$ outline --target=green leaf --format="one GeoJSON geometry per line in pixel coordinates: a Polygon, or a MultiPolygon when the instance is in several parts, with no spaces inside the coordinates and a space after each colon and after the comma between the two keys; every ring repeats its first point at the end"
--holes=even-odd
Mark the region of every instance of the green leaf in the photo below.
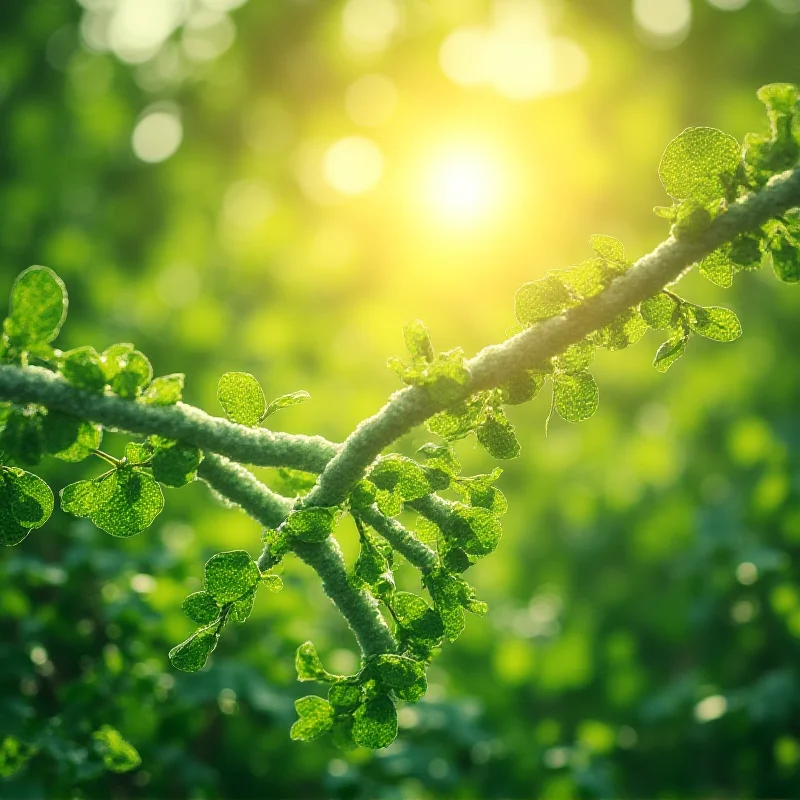
{"type": "Polygon", "coordinates": [[[709,339],[722,342],[730,342],[740,337],[742,332],[741,325],[737,316],[732,310],[722,307],[702,307],[686,303],[684,307],[685,318],[691,330],[709,339]]]}
{"type": "Polygon", "coordinates": [[[254,376],[248,373],[240,372],[228,372],[221,377],[217,390],[217,395],[219,402],[226,414],[233,422],[253,427],[258,425],[265,416],[267,409],[265,397],[260,385],[254,376]]]}
{"type": "Polygon", "coordinates": [[[198,591],[188,596],[182,603],[181,608],[188,618],[199,625],[207,625],[217,620],[220,614],[220,608],[213,596],[204,591],[198,591]]]}
{"type": "Polygon", "coordinates": [[[451,642],[455,642],[465,629],[466,625],[464,611],[460,606],[450,605],[451,606],[437,607],[437,610],[442,619],[446,638],[451,642]]]}
{"type": "Polygon", "coordinates": [[[136,442],[128,442],[125,446],[124,457],[128,464],[135,466],[149,461],[153,453],[153,448],[149,442],[142,443],[136,442]]]}
{"type": "Polygon", "coordinates": [[[714,128],[704,127],[693,127],[685,130],[669,143],[662,157],[659,167],[659,176],[668,194],[679,200],[690,199],[707,202],[723,197],[741,161],[741,147],[735,138],[714,128]]]}
{"type": "Polygon", "coordinates": [[[434,351],[429,334],[424,324],[419,320],[414,319],[406,323],[403,330],[404,340],[407,348],[413,359],[428,362],[434,361],[434,351]]]}
{"type": "Polygon", "coordinates": [[[432,491],[424,469],[412,459],[396,454],[391,454],[380,458],[368,474],[368,478],[377,488],[391,492],[403,501],[411,501],[427,495],[432,491]]]}
{"type": "Polygon", "coordinates": [[[584,339],[568,346],[566,350],[554,359],[554,365],[557,372],[575,372],[583,370],[587,368],[593,359],[596,347],[591,341],[584,339]]]}
{"type": "Polygon", "coordinates": [[[92,480],[82,480],[64,487],[60,492],[60,499],[62,510],[68,513],[81,517],[87,517],[111,499],[117,487],[117,471],[113,470],[106,475],[92,480]]]}
{"type": "Polygon", "coordinates": [[[599,402],[599,391],[593,377],[587,372],[576,372],[578,373],[556,375],[553,380],[554,404],[555,409],[563,419],[572,422],[578,422],[588,419],[596,412],[599,402]]]}
{"type": "Polygon", "coordinates": [[[277,411],[286,408],[296,405],[310,399],[310,394],[306,391],[300,390],[295,392],[281,396],[271,402],[268,406],[264,415],[264,420],[277,411]]]}
{"type": "Polygon", "coordinates": [[[461,465],[453,448],[448,444],[444,444],[426,443],[417,450],[426,460],[428,467],[441,470],[452,476],[458,475],[461,470],[461,465]]]}
{"type": "Polygon", "coordinates": [[[98,751],[102,757],[106,768],[112,772],[121,773],[127,772],[141,765],[141,758],[136,748],[123,738],[119,731],[108,725],[104,725],[92,734],[98,751]]]}
{"type": "Polygon", "coordinates": [[[5,467],[0,469],[0,477],[5,483],[7,500],[10,504],[10,509],[13,516],[22,527],[32,529],[41,527],[51,515],[54,505],[54,499],[52,491],[46,482],[37,476],[16,467],[5,467]]]}
{"type": "Polygon", "coordinates": [[[20,525],[12,511],[12,505],[8,487],[4,478],[0,478],[0,544],[7,546],[15,546],[25,539],[31,529],[20,525]]]}
{"type": "Polygon", "coordinates": [[[350,751],[359,747],[354,741],[352,736],[353,722],[352,716],[340,716],[335,719],[332,731],[332,738],[334,746],[343,751],[350,751]]]}
{"type": "Polygon", "coordinates": [[[255,597],[257,591],[258,585],[257,585],[232,603],[229,618],[233,622],[242,623],[246,622],[253,610],[255,597]]]}
{"type": "Polygon", "coordinates": [[[529,370],[525,370],[515,373],[512,377],[502,388],[502,402],[509,405],[517,405],[525,403],[535,398],[539,394],[545,383],[545,373],[529,370]]]}
{"type": "Polygon", "coordinates": [[[337,714],[342,713],[351,713],[362,703],[362,690],[360,686],[354,684],[343,682],[331,685],[328,694],[328,701],[337,714]]]}
{"type": "Polygon", "coordinates": [[[675,297],[664,292],[658,294],[641,302],[640,311],[643,319],[650,328],[661,330],[670,330],[675,328],[679,320],[678,313],[681,305],[675,297]]]}
{"type": "Polygon", "coordinates": [[[735,266],[730,257],[730,246],[726,245],[715,250],[701,261],[699,265],[699,273],[714,284],[723,288],[727,288],[732,285],[735,266]]]}
{"type": "Polygon", "coordinates": [[[291,512],[284,524],[284,528],[288,534],[307,542],[318,543],[325,541],[334,530],[336,522],[336,508],[311,507],[291,512]]]}
{"type": "Polygon", "coordinates": [[[406,656],[391,654],[378,655],[374,662],[375,669],[381,681],[388,687],[392,689],[403,689],[408,688],[418,681],[425,673],[424,665],[420,662],[406,656]]]}
{"type": "Polygon", "coordinates": [[[397,716],[394,704],[388,696],[380,696],[368,700],[355,710],[352,734],[355,742],[360,745],[372,749],[380,749],[386,747],[393,742],[397,735],[397,716]]]}
{"type": "Polygon", "coordinates": [[[47,343],[56,338],[66,316],[68,304],[66,288],[60,278],[50,268],[39,266],[32,266],[20,273],[14,282],[11,293],[9,315],[4,324],[4,329],[12,344],[23,347],[40,343],[47,343]]]}
{"type": "Polygon", "coordinates": [[[595,336],[597,344],[613,351],[624,349],[640,340],[649,329],[638,308],[631,308],[619,315],[608,325],[598,331],[595,336]]]}
{"type": "Polygon", "coordinates": [[[608,282],[623,265],[615,262],[608,262],[605,258],[595,257],[583,261],[564,270],[553,270],[549,274],[559,280],[573,297],[573,300],[580,298],[585,299],[596,295],[604,289],[608,282]]]}
{"type": "Polygon", "coordinates": [[[45,445],[42,427],[43,415],[31,407],[13,407],[7,415],[0,431],[0,448],[17,463],[27,465],[35,465],[40,461],[44,453],[45,445]]]}
{"type": "Polygon", "coordinates": [[[442,557],[442,562],[445,568],[450,572],[459,573],[463,572],[471,566],[471,562],[469,556],[466,551],[459,547],[454,547],[446,551],[442,557]]]}
{"type": "Polygon", "coordinates": [[[105,376],[108,383],[119,374],[126,365],[128,356],[135,351],[135,346],[131,343],[118,343],[108,347],[101,356],[101,361],[105,376]]]}
{"type": "Polygon", "coordinates": [[[157,482],[149,475],[136,469],[125,467],[117,470],[117,483],[114,493],[105,503],[89,514],[94,525],[114,536],[125,538],[135,535],[148,527],[163,508],[164,504],[163,494],[157,482]]]}
{"type": "Polygon", "coordinates": [[[10,777],[20,770],[27,762],[37,752],[37,748],[20,740],[13,736],[5,736],[0,744],[0,777],[10,777]]]}
{"type": "Polygon", "coordinates": [[[531,325],[537,322],[560,314],[574,304],[571,294],[563,282],[550,273],[542,279],[527,283],[518,289],[515,296],[515,315],[519,323],[526,326],[531,325]]]}
{"type": "Polygon", "coordinates": [[[608,261],[621,264],[625,263],[624,248],[623,244],[616,238],[606,235],[595,234],[589,237],[590,245],[597,255],[608,261]]]}
{"type": "Polygon", "coordinates": [[[102,429],[99,425],[50,409],[41,418],[41,430],[44,449],[58,459],[69,462],[78,462],[89,456],[91,452],[100,446],[102,439],[102,429]]]}
{"type": "Polygon", "coordinates": [[[261,581],[271,593],[279,593],[283,588],[283,580],[278,574],[262,574],[261,581]]]}
{"type": "Polygon", "coordinates": [[[204,583],[205,589],[220,606],[235,601],[251,589],[256,586],[260,578],[259,569],[247,551],[241,550],[234,550],[216,554],[206,562],[204,573],[204,583]]]}
{"type": "Polygon", "coordinates": [[[308,641],[299,647],[296,652],[295,665],[298,677],[298,681],[304,682],[308,681],[329,682],[337,681],[338,677],[326,671],[323,666],[315,648],[312,642],[308,641]]]}
{"type": "Polygon", "coordinates": [[[161,406],[166,406],[173,405],[181,401],[186,376],[182,373],[174,373],[154,378],[139,398],[141,402],[152,405],[161,406]]]}
{"type": "Polygon", "coordinates": [[[800,282],[800,242],[781,226],[770,238],[770,251],[774,272],[777,278],[788,285],[800,282]]]}
{"type": "Polygon", "coordinates": [[[368,508],[375,503],[377,494],[377,487],[366,479],[359,481],[350,493],[349,500],[351,509],[358,510],[368,508]]]}
{"type": "Polygon", "coordinates": [[[153,477],[162,484],[173,487],[182,487],[195,479],[197,469],[202,459],[202,454],[198,447],[177,442],[164,446],[159,446],[152,457],[151,462],[153,477]]]}
{"type": "Polygon", "coordinates": [[[477,440],[493,457],[506,460],[518,457],[520,453],[520,446],[514,432],[514,427],[507,419],[500,408],[487,408],[485,417],[476,430],[477,440]]]}
{"type": "Polygon", "coordinates": [[[306,696],[295,701],[295,708],[300,718],[293,725],[290,731],[290,738],[295,741],[311,741],[325,734],[333,727],[334,713],[332,706],[323,698],[315,696],[306,696]]]}
{"type": "Polygon", "coordinates": [[[361,538],[361,547],[359,555],[354,565],[353,573],[357,584],[362,585],[375,586],[391,568],[387,559],[378,547],[376,539],[366,532],[361,538]]]}
{"type": "Polygon", "coordinates": [[[148,386],[152,379],[153,373],[151,363],[144,354],[136,350],[129,352],[119,363],[119,370],[109,381],[112,390],[121,397],[131,399],[142,393],[148,386]]]}
{"type": "Polygon", "coordinates": [[[202,628],[197,631],[185,641],[170,650],[168,658],[175,668],[185,672],[196,672],[203,668],[208,658],[215,648],[220,637],[216,628],[202,628]]]}
{"type": "Polygon", "coordinates": [[[476,428],[481,416],[488,395],[484,392],[474,395],[466,401],[434,415],[426,421],[426,426],[430,432],[440,436],[448,441],[454,441],[465,437],[476,428]]]}
{"type": "Polygon", "coordinates": [[[502,527],[499,521],[492,512],[485,508],[468,506],[458,503],[452,503],[452,516],[446,526],[446,532],[454,536],[458,544],[470,555],[482,557],[492,552],[497,546],[502,534],[502,527]]]}
{"type": "Polygon", "coordinates": [[[487,509],[497,516],[505,513],[508,507],[506,499],[502,492],[492,485],[499,477],[502,472],[499,468],[487,475],[479,475],[469,478],[458,478],[452,486],[461,494],[467,498],[470,505],[487,509]]]}
{"type": "Polygon", "coordinates": [[[434,609],[430,608],[423,598],[408,592],[395,592],[391,600],[391,608],[401,625],[407,628],[412,635],[424,640],[437,641],[443,636],[443,628],[441,619],[434,609]]]}
{"type": "Polygon", "coordinates": [[[94,347],[85,346],[66,351],[60,359],[60,370],[66,380],[78,388],[92,392],[101,392],[105,386],[106,380],[101,358],[94,347]]]}
{"type": "Polygon", "coordinates": [[[684,354],[688,340],[688,335],[680,334],[661,344],[654,359],[653,366],[660,372],[665,372],[684,354]]]}

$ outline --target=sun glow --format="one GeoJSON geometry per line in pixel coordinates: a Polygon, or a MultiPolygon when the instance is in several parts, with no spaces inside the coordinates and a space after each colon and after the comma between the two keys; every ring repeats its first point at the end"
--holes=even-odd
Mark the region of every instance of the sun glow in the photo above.
{"type": "Polygon", "coordinates": [[[455,224],[470,225],[487,220],[493,213],[500,198],[502,181],[500,168],[483,152],[460,152],[445,155],[431,166],[428,184],[428,195],[432,213],[436,218],[455,224]]]}

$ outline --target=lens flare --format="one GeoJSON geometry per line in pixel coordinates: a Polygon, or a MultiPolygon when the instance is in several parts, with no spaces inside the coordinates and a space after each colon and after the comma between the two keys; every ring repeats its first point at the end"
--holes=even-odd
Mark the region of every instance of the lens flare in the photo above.
{"type": "Polygon", "coordinates": [[[429,202],[436,217],[452,223],[473,224],[489,216],[498,198],[500,179],[499,171],[483,153],[460,153],[448,156],[434,165],[431,170],[429,182],[429,202]]]}

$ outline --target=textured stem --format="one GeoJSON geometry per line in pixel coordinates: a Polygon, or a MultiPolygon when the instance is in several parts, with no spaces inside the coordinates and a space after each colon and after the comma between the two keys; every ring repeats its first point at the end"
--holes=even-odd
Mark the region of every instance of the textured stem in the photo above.
{"type": "MultiPolygon", "coordinates": [[[[345,618],[355,635],[364,657],[396,651],[396,643],[378,607],[377,601],[367,592],[355,588],[349,583],[345,563],[337,540],[332,536],[320,544],[294,542],[293,551],[320,576],[323,589],[345,618]]],[[[292,501],[273,492],[259,482],[253,474],[243,467],[217,455],[207,454],[199,467],[198,476],[227,501],[239,506],[257,521],[269,528],[275,528],[285,519],[292,507],[292,501]]]]}
{"type": "Polygon", "coordinates": [[[375,506],[359,511],[360,516],[380,535],[389,542],[395,550],[402,554],[408,561],[422,571],[426,573],[436,566],[438,559],[434,551],[396,520],[385,516],[375,506]]]}
{"type": "MultiPolygon", "coordinates": [[[[743,198],[714,220],[706,230],[690,240],[670,238],[639,260],[605,290],[562,315],[546,320],[516,335],[502,344],[486,347],[466,363],[472,377],[461,399],[477,391],[500,386],[521,369],[532,368],[563,352],[568,346],[607,324],[624,311],[646,299],[677,279],[685,270],[737,235],[757,228],[771,218],[800,204],[800,167],[772,179],[764,189],[743,198]]],[[[309,505],[334,506],[341,503],[369,466],[386,446],[444,407],[434,402],[423,387],[409,387],[396,393],[378,413],[361,423],[347,439],[322,473],[317,485],[304,501],[309,505]]]]}
{"type": "Polygon", "coordinates": [[[87,392],[76,388],[59,375],[42,368],[0,365],[0,399],[22,404],[34,403],[101,424],[105,427],[143,435],[156,434],[198,446],[205,451],[218,452],[236,461],[264,466],[285,466],[316,473],[321,472],[338,447],[321,437],[294,435],[238,425],[221,418],[213,417],[192,406],[181,403],[173,406],[155,406],[113,396],[87,392]]]}

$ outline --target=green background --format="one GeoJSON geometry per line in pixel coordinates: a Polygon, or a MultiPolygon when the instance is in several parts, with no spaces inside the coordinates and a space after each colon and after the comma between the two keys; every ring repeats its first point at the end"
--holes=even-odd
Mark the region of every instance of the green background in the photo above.
{"type": "MultiPolygon", "coordinates": [[[[578,427],[554,418],[545,438],[548,397],[509,411],[524,450],[499,480],[510,504],[499,549],[469,574],[490,611],[433,662],[428,698],[400,712],[401,736],[387,751],[340,754],[325,740],[305,746],[288,740],[294,698],[306,693],[294,680],[293,651],[311,638],[330,668],[347,672],[357,661],[351,636],[310,572],[294,559],[285,564],[283,593],[260,595],[248,625],[227,631],[205,672],[185,676],[170,668],[166,652],[193,629],[178,607],[199,586],[203,561],[223,548],[258,551],[259,527],[242,514],[219,506],[201,484],[167,492],[167,507],[150,530],[121,541],[60,512],[16,548],[0,553],[0,733],[35,731],[48,743],[20,774],[0,782],[0,797],[439,798],[792,796],[800,783],[800,584],[798,297],[765,271],[741,276],[726,293],[692,274],[680,289],[692,301],[735,307],[746,333],[732,345],[693,340],[686,357],[664,377],[649,365],[660,341],[653,332],[629,351],[599,354],[593,371],[602,390],[598,415],[578,427]],[[91,732],[103,724],[114,725],[141,752],[143,766],[125,775],[104,774],[90,751],[91,732]]],[[[410,317],[424,320],[440,350],[461,345],[470,355],[513,325],[513,292],[521,283],[589,256],[588,235],[604,232],[622,239],[631,258],[649,251],[668,231],[649,209],[667,201],[656,174],[665,143],[688,125],[713,125],[739,137],[766,124],[754,90],[772,81],[799,81],[800,4],[754,0],[735,11],[693,0],[691,26],[682,42],[654,40],[636,24],[629,2],[605,0],[521,4],[545,12],[548,36],[568,37],[585,52],[589,73],[576,89],[524,99],[511,99],[490,86],[460,86],[445,75],[438,59],[443,40],[463,26],[491,24],[503,3],[410,0],[394,5],[400,22],[389,41],[367,53],[342,36],[347,13],[369,16],[370,3],[253,0],[228,11],[216,0],[216,30],[236,33],[228,49],[208,60],[191,59],[191,36],[205,37],[200,2],[181,5],[182,20],[163,47],[142,63],[128,63],[99,45],[95,28],[120,2],[41,0],[0,4],[0,294],[5,297],[17,272],[34,262],[55,268],[69,287],[70,311],[58,347],[132,341],[152,359],[157,374],[186,372],[185,400],[217,414],[216,381],[225,370],[250,370],[272,397],[305,388],[313,399],[269,419],[277,428],[341,439],[400,385],[384,361],[403,352],[401,326],[410,317]],[[486,217],[465,225],[438,218],[423,188],[431,162],[474,143],[509,180],[486,217]],[[383,177],[370,192],[350,197],[321,184],[318,153],[346,136],[367,136],[383,151],[383,177]],[[131,149],[131,134],[144,112],[158,102],[180,114],[184,138],[174,155],[161,163],[142,163],[131,149]],[[388,76],[397,90],[396,108],[383,124],[365,128],[347,115],[347,90],[360,76],[388,76]]],[[[101,469],[50,462],[38,470],[55,489],[101,469]]],[[[495,463],[469,439],[457,447],[467,474],[489,471],[495,463]]],[[[357,551],[357,533],[347,521],[337,533],[350,560],[357,551]]],[[[408,454],[431,438],[418,429],[399,445],[408,454]]],[[[125,439],[108,435],[105,448],[120,456],[125,439]]],[[[406,567],[399,582],[413,588],[415,575],[406,567]]]]}

